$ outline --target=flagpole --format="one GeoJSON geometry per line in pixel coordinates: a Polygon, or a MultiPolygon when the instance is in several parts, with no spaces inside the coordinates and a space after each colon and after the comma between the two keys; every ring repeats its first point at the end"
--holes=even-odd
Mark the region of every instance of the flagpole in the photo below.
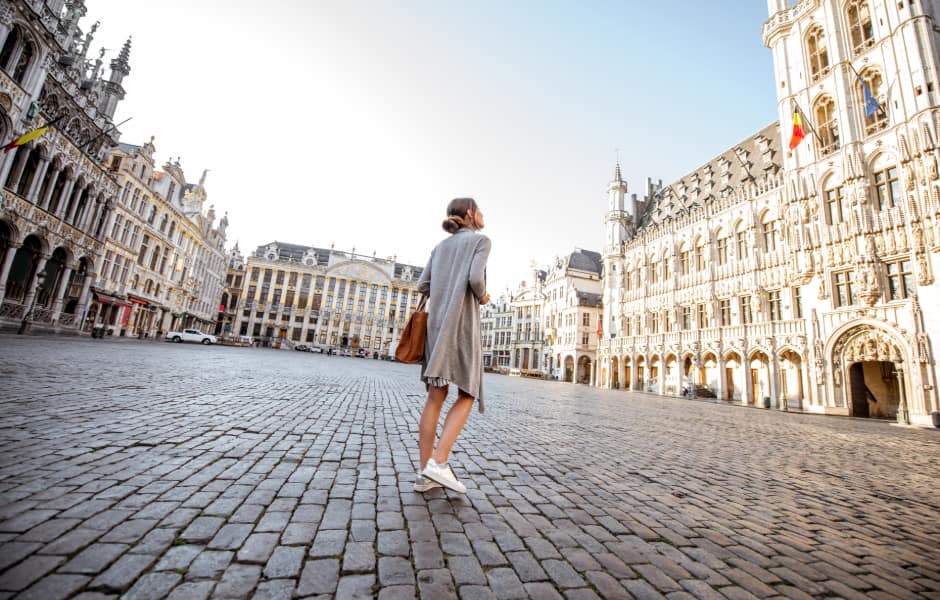
{"type": "MultiPolygon", "coordinates": [[[[863,88],[863,105],[864,103],[864,96],[865,88],[868,87],[865,81],[854,67],[853,63],[846,61],[852,71],[855,75],[858,81],[862,84],[863,88]]],[[[878,107],[878,109],[884,117],[887,117],[887,113],[882,104],[875,99],[874,100],[878,107]]],[[[873,92],[869,86],[868,91],[872,98],[874,98],[873,92]]],[[[867,116],[867,105],[865,105],[866,113],[867,116]]]]}
{"type": "Polygon", "coordinates": [[[84,148],[92,143],[101,137],[109,133],[125,123],[132,119],[132,117],[129,117],[122,122],[115,125],[112,125],[93,138],[90,139],[80,146],[78,146],[79,151],[84,149],[84,148]]]}
{"type": "Polygon", "coordinates": [[[820,145],[824,144],[823,143],[815,128],[802,110],[798,103],[795,99],[791,98],[791,108],[795,108],[796,111],[801,115],[803,120],[815,137],[820,145]]]}

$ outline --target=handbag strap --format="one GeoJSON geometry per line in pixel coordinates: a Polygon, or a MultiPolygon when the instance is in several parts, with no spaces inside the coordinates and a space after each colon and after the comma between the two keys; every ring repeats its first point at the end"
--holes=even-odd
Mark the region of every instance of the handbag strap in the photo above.
{"type": "Polygon", "coordinates": [[[424,309],[429,297],[428,295],[422,295],[422,296],[421,300],[420,300],[415,312],[419,312],[424,310],[424,309]]]}

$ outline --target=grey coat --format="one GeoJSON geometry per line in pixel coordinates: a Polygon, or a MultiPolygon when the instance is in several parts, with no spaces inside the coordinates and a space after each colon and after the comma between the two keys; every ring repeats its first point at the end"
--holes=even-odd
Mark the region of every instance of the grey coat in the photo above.
{"type": "Polygon", "coordinates": [[[435,248],[416,286],[417,291],[428,296],[428,320],[425,355],[421,373],[422,380],[429,385],[429,379],[444,379],[476,398],[480,412],[484,411],[482,383],[483,376],[480,301],[486,294],[485,271],[491,245],[489,238],[464,227],[439,243],[435,248]]]}

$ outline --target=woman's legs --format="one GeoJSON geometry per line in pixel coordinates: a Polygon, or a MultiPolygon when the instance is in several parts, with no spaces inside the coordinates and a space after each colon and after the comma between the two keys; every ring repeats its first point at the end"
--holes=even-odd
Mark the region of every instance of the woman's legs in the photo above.
{"type": "MultiPolygon", "coordinates": [[[[459,390],[457,400],[447,414],[438,444],[434,454],[435,461],[439,464],[446,464],[448,460],[450,451],[467,420],[473,405],[473,397],[467,394],[463,390],[459,390]]],[[[440,414],[441,405],[437,404],[436,418],[440,414]]],[[[424,423],[424,413],[422,419],[422,427],[424,423]]],[[[422,461],[426,460],[422,454],[422,461]]],[[[427,406],[424,411],[427,412],[427,406]]]]}
{"type": "Polygon", "coordinates": [[[433,452],[437,426],[444,401],[448,391],[448,386],[436,387],[430,386],[428,390],[428,397],[419,424],[419,438],[420,470],[424,469],[433,452]]]}

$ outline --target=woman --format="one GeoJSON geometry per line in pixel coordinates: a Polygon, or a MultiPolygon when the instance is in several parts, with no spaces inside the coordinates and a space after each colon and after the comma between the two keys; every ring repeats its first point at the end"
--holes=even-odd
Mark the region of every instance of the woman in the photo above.
{"type": "Polygon", "coordinates": [[[464,494],[467,489],[456,477],[448,464],[449,454],[468,417],[475,398],[483,412],[482,383],[482,354],[480,306],[489,302],[485,279],[486,265],[491,246],[490,240],[477,232],[484,227],[483,215],[473,198],[456,198],[449,203],[443,228],[452,235],[436,246],[417,283],[417,291],[429,296],[426,344],[421,376],[428,389],[428,395],[419,426],[420,469],[414,490],[421,492],[442,486],[464,494]],[[457,400],[448,412],[436,448],[434,442],[440,414],[451,384],[458,388],[457,400]]]}

